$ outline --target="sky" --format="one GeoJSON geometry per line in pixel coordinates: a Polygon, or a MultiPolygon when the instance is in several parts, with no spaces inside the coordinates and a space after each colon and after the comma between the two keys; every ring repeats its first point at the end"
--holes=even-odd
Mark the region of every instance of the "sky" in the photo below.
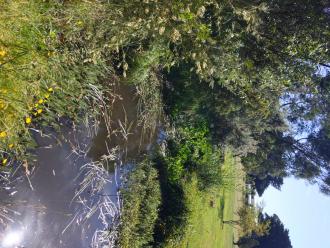
{"type": "Polygon", "coordinates": [[[264,211],[270,215],[277,214],[286,227],[289,231],[291,241],[293,248],[309,248],[313,247],[318,248],[330,248],[330,196],[326,196],[320,193],[317,185],[311,185],[302,180],[298,180],[291,177],[285,179],[281,191],[271,187],[267,189],[261,198],[257,199],[257,201],[263,203],[264,211]]]}

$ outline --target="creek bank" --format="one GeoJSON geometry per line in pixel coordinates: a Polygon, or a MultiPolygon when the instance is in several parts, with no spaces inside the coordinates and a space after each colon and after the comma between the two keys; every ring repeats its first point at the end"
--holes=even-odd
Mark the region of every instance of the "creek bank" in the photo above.
{"type": "Polygon", "coordinates": [[[141,154],[148,151],[157,138],[156,134],[150,139],[144,139],[137,118],[136,104],[138,100],[133,86],[117,85],[114,91],[116,98],[111,107],[109,117],[105,115],[103,120],[95,127],[91,126],[87,128],[82,125],[78,127],[63,125],[60,133],[49,130],[36,134],[35,137],[38,147],[35,151],[35,167],[30,172],[30,176],[23,173],[14,175],[11,182],[5,188],[0,191],[1,204],[0,211],[2,223],[0,223],[2,236],[0,242],[4,248],[20,246],[25,247],[101,247],[105,245],[113,245],[117,234],[116,224],[118,224],[122,202],[119,193],[121,181],[125,179],[128,169],[141,159],[141,154]]]}

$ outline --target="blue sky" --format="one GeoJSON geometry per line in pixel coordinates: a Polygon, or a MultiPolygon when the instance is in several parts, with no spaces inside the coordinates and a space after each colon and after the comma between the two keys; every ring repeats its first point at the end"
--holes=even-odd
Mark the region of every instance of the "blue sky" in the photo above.
{"type": "Polygon", "coordinates": [[[317,185],[311,185],[302,180],[298,180],[293,178],[286,178],[282,187],[281,192],[270,186],[265,192],[261,199],[257,201],[263,201],[264,211],[271,215],[275,213],[279,216],[287,229],[289,229],[291,241],[293,248],[330,248],[330,198],[320,193],[317,185]]]}

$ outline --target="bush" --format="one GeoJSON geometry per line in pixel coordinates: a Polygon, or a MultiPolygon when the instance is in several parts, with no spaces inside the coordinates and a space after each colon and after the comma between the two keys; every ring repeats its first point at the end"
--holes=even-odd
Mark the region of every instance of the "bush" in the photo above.
{"type": "Polygon", "coordinates": [[[139,164],[129,176],[128,180],[122,193],[123,199],[123,205],[121,218],[120,231],[118,243],[121,248],[130,248],[147,247],[153,240],[154,225],[158,216],[158,211],[161,196],[157,170],[155,169],[150,161],[146,160],[139,164]]]}
{"type": "Polygon", "coordinates": [[[162,196],[162,202],[154,236],[156,246],[162,246],[173,247],[181,241],[189,227],[189,220],[194,210],[195,205],[193,196],[209,190],[213,186],[218,185],[222,183],[221,174],[221,165],[222,155],[218,148],[212,147],[208,135],[209,133],[204,122],[200,122],[193,127],[181,123],[176,130],[176,135],[169,138],[166,157],[159,153],[156,159],[160,175],[160,179],[162,196]]]}
{"type": "Polygon", "coordinates": [[[195,172],[198,177],[200,188],[207,188],[220,183],[220,167],[222,155],[217,147],[212,147],[209,135],[209,131],[204,122],[200,122],[196,127],[187,126],[182,124],[177,129],[177,136],[170,142],[168,155],[165,159],[167,163],[167,168],[168,178],[171,183],[174,183],[185,176],[185,171],[190,172],[195,172]]]}

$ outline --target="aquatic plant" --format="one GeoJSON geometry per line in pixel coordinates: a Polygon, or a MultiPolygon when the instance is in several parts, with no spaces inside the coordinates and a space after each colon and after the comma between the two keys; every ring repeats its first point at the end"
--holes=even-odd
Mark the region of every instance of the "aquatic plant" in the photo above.
{"type": "Polygon", "coordinates": [[[123,200],[123,206],[120,220],[118,241],[117,245],[124,248],[145,247],[149,245],[153,240],[153,232],[155,223],[158,216],[158,210],[160,203],[161,196],[157,170],[154,167],[153,163],[149,160],[146,159],[137,165],[129,175],[126,183],[124,183],[121,192],[123,200]]]}

